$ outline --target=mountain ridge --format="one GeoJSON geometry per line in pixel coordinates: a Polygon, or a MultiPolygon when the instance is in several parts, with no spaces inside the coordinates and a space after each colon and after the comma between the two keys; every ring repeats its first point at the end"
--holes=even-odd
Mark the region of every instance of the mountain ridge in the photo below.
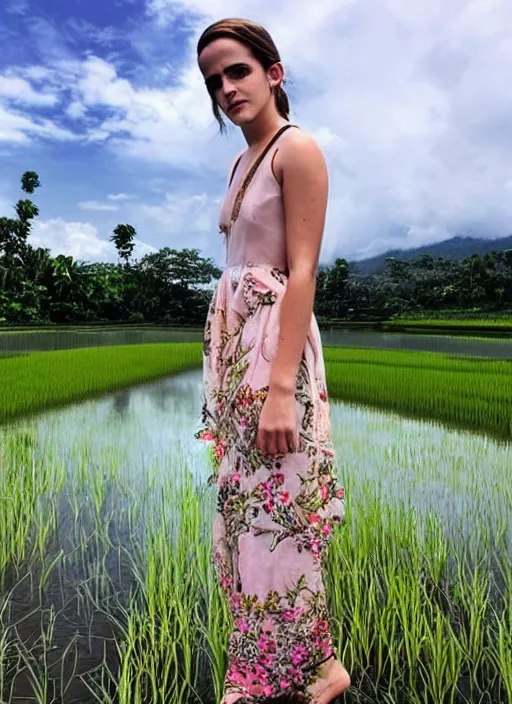
{"type": "Polygon", "coordinates": [[[501,238],[488,239],[465,236],[455,236],[446,240],[409,249],[391,249],[381,254],[372,257],[359,260],[350,260],[350,264],[353,269],[361,273],[373,273],[384,270],[386,266],[385,260],[387,256],[406,261],[410,261],[424,253],[429,254],[435,258],[439,257],[460,260],[473,254],[483,255],[488,252],[495,250],[512,249],[512,234],[501,238]]]}

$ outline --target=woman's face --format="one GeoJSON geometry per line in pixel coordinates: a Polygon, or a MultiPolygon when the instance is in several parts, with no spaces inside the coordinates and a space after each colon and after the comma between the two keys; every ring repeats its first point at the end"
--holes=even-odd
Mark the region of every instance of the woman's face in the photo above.
{"type": "Polygon", "coordinates": [[[282,68],[277,63],[266,72],[247,46],[233,39],[227,38],[213,40],[199,55],[199,66],[204,78],[209,93],[215,100],[224,114],[237,126],[252,122],[273,97],[270,88],[280,83],[282,68]]]}

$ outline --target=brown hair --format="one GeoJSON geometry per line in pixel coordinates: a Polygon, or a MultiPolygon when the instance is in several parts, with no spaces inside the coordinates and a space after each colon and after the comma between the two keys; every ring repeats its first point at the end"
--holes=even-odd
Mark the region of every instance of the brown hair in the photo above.
{"type": "MultiPolygon", "coordinates": [[[[282,62],[276,46],[268,31],[261,25],[248,20],[236,18],[228,18],[216,22],[208,27],[203,33],[198,41],[197,50],[198,57],[204,49],[213,41],[220,38],[230,38],[238,41],[250,49],[254,56],[266,71],[276,63],[282,62]]],[[[274,90],[276,107],[280,115],[288,121],[290,109],[288,97],[283,87],[279,85],[274,90]]],[[[221,132],[226,129],[218,104],[213,95],[211,95],[213,112],[220,125],[221,132]]]]}

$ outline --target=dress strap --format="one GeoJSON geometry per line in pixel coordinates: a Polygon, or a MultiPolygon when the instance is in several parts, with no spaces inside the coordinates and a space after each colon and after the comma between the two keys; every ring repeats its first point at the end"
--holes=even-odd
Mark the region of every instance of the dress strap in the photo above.
{"type": "MultiPolygon", "coordinates": [[[[266,146],[260,155],[251,167],[244,180],[236,196],[233,207],[231,217],[231,223],[235,222],[239,215],[241,206],[245,193],[255,174],[259,166],[277,139],[288,129],[292,127],[296,127],[296,125],[287,124],[279,129],[266,146]]],[[[232,179],[239,162],[238,161],[233,172],[232,179]]]]}
{"type": "Polygon", "coordinates": [[[231,173],[231,176],[229,182],[229,187],[231,186],[235,173],[239,165],[243,155],[243,153],[239,155],[239,156],[235,163],[231,173]]]}

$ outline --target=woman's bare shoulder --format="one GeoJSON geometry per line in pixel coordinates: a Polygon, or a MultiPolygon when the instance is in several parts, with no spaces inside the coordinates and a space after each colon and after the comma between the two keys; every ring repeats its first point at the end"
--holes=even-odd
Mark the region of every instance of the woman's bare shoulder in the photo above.
{"type": "Polygon", "coordinates": [[[277,180],[282,183],[283,177],[286,171],[297,169],[301,172],[321,168],[325,168],[325,160],[324,155],[316,139],[309,133],[301,129],[290,129],[286,138],[279,147],[279,151],[275,154],[274,165],[274,173],[277,180]]]}
{"type": "Polygon", "coordinates": [[[288,138],[283,143],[284,153],[294,153],[315,155],[324,155],[316,139],[308,132],[301,129],[290,129],[288,133],[288,138]]]}

